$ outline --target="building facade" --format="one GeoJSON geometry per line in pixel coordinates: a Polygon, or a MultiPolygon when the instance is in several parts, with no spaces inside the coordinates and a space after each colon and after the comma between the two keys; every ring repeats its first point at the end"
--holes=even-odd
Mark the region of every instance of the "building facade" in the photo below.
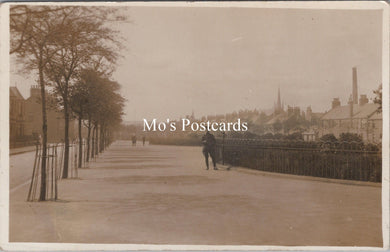
{"type": "Polygon", "coordinates": [[[327,134],[333,134],[337,137],[342,133],[352,133],[357,134],[362,137],[363,141],[373,143],[380,143],[382,136],[382,113],[378,112],[379,104],[368,103],[368,98],[362,94],[358,104],[355,104],[352,98],[347,105],[340,106],[342,105],[337,104],[321,118],[320,133],[321,136],[327,134]]]}
{"type": "Polygon", "coordinates": [[[322,116],[320,126],[320,136],[327,134],[333,134],[337,137],[342,133],[351,133],[358,134],[365,142],[374,143],[380,143],[382,138],[382,114],[378,109],[380,105],[373,103],[369,103],[369,100],[365,94],[360,95],[358,100],[358,84],[357,71],[356,67],[352,67],[352,92],[347,105],[342,106],[339,98],[334,98],[331,104],[331,110],[326,113],[322,116]]]}
{"type": "MultiPolygon", "coordinates": [[[[40,90],[39,86],[31,86],[30,91],[30,97],[26,101],[26,118],[25,131],[26,135],[32,135],[37,136],[42,135],[42,116],[41,97],[40,90]]],[[[50,106],[50,103],[48,103],[47,110],[47,129],[48,142],[51,143],[64,142],[64,133],[65,129],[64,118],[63,113],[50,106]]],[[[76,129],[77,125],[75,120],[71,120],[69,127],[69,138],[72,140],[76,135],[76,129]]]]}
{"type": "Polygon", "coordinates": [[[10,87],[10,108],[9,113],[10,135],[10,141],[11,147],[15,146],[18,141],[22,140],[22,139],[25,135],[25,124],[26,106],[24,97],[21,94],[17,88],[18,87],[10,87]]]}

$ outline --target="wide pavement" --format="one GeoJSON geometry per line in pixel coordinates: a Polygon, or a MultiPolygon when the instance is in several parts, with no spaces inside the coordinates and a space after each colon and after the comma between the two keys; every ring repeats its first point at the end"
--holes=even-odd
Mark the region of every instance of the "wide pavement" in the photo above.
{"type": "Polygon", "coordinates": [[[86,168],[80,169],[78,179],[60,180],[59,185],[59,202],[25,202],[29,184],[17,186],[26,179],[14,179],[19,173],[11,173],[11,181],[15,181],[11,187],[16,189],[10,191],[10,241],[37,242],[102,243],[237,245],[295,245],[344,246],[382,246],[381,227],[381,188],[373,186],[349,185],[288,177],[280,177],[257,172],[246,172],[244,168],[227,170],[223,167],[217,171],[212,170],[206,171],[200,147],[158,146],[149,145],[132,147],[129,142],[117,141],[86,168]]]}

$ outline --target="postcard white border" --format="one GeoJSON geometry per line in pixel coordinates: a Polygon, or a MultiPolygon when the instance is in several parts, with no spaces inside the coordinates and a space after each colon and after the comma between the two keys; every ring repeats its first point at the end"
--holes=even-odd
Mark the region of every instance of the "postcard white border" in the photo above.
{"type": "Polygon", "coordinates": [[[0,119],[1,128],[0,135],[0,250],[78,250],[108,250],[112,251],[123,250],[247,250],[308,250],[312,251],[325,250],[335,251],[346,250],[365,250],[381,251],[389,249],[389,142],[389,27],[389,5],[385,2],[357,1],[359,2],[347,1],[334,2],[330,1],[322,2],[118,2],[46,2],[2,3],[0,9],[0,25],[2,33],[0,47],[0,55],[1,59],[0,66],[0,104],[1,108],[0,119]],[[383,248],[372,247],[298,246],[293,247],[289,246],[219,246],[197,245],[161,245],[139,244],[83,244],[61,243],[25,243],[8,241],[9,227],[9,141],[9,85],[10,81],[9,68],[9,6],[14,4],[72,5],[93,6],[130,6],[187,7],[217,7],[262,8],[305,9],[381,10],[383,11],[382,22],[383,31],[382,58],[383,102],[383,130],[382,153],[382,220],[383,248]]]}

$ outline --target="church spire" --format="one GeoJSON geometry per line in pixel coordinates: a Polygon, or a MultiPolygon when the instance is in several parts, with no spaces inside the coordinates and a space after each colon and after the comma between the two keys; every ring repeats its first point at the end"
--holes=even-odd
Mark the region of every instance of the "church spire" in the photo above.
{"type": "Polygon", "coordinates": [[[280,110],[282,106],[281,105],[280,91],[280,87],[278,87],[278,94],[277,105],[277,109],[280,110]]]}
{"type": "Polygon", "coordinates": [[[275,112],[276,114],[281,112],[282,110],[283,112],[283,106],[281,100],[280,91],[280,87],[278,87],[278,92],[277,101],[275,105],[275,112]]]}

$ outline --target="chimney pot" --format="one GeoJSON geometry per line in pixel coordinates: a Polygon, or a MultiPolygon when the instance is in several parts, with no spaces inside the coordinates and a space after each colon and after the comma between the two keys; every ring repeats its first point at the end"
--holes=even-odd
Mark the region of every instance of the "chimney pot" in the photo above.
{"type": "Polygon", "coordinates": [[[334,98],[332,102],[332,109],[333,109],[340,106],[341,104],[339,98],[334,98]]]}
{"type": "Polygon", "coordinates": [[[361,95],[359,101],[359,105],[362,105],[360,106],[367,104],[368,102],[368,100],[367,95],[361,95]]]}

